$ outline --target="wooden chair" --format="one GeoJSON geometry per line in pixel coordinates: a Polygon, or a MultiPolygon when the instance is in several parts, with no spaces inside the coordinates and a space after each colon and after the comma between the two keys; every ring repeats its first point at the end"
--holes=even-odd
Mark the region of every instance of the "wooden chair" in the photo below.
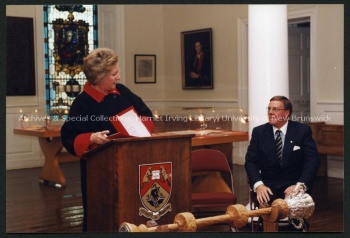
{"type": "MultiPolygon", "coordinates": [[[[259,217],[251,217],[248,219],[248,223],[252,232],[257,231],[262,231],[262,219],[259,215],[259,217]]],[[[254,210],[259,208],[259,204],[257,200],[256,194],[249,186],[249,193],[248,198],[249,196],[249,201],[247,207],[250,210],[254,210]]]]}
{"type": "Polygon", "coordinates": [[[237,200],[236,196],[234,194],[233,178],[231,170],[226,157],[221,151],[210,149],[193,150],[191,155],[192,177],[192,211],[196,218],[206,216],[211,216],[224,213],[228,205],[236,204],[237,200]]]}

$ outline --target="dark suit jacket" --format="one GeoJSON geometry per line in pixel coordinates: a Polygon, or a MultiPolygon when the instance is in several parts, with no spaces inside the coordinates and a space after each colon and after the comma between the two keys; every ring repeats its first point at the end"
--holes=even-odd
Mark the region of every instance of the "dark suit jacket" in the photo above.
{"type": "Polygon", "coordinates": [[[289,121],[285,138],[283,150],[282,164],[281,165],[277,162],[273,128],[269,123],[256,127],[253,129],[245,160],[245,167],[251,188],[252,188],[257,181],[263,181],[264,184],[272,189],[284,189],[297,182],[303,182],[311,190],[313,182],[319,168],[320,162],[316,145],[312,137],[312,133],[309,126],[293,121],[289,121]]]}

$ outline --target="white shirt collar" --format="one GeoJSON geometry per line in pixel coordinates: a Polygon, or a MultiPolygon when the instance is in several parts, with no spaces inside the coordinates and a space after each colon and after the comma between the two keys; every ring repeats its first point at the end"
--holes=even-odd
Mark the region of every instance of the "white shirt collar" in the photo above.
{"type": "MultiPolygon", "coordinates": [[[[287,122],[279,129],[282,131],[283,135],[286,135],[288,124],[288,119],[287,122]]],[[[277,127],[273,126],[273,129],[274,135],[278,129],[277,127]]]]}

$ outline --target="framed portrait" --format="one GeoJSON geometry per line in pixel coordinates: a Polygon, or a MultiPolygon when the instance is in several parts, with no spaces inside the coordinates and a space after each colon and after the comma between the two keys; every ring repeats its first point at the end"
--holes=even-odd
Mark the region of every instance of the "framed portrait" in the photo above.
{"type": "Polygon", "coordinates": [[[213,68],[212,45],[212,28],[203,29],[190,31],[181,32],[181,46],[182,50],[181,54],[182,58],[182,89],[213,89],[213,68]]]}
{"type": "Polygon", "coordinates": [[[134,57],[134,67],[135,83],[156,83],[156,55],[152,55],[136,54],[134,57]]]}

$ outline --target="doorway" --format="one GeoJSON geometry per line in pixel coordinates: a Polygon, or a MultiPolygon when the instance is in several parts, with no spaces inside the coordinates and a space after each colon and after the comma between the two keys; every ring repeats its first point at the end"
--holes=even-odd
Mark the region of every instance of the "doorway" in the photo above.
{"type": "Polygon", "coordinates": [[[310,21],[307,17],[307,19],[294,19],[289,21],[288,28],[288,50],[289,58],[289,98],[293,105],[293,114],[291,120],[303,122],[309,122],[310,114],[310,21]]]}

